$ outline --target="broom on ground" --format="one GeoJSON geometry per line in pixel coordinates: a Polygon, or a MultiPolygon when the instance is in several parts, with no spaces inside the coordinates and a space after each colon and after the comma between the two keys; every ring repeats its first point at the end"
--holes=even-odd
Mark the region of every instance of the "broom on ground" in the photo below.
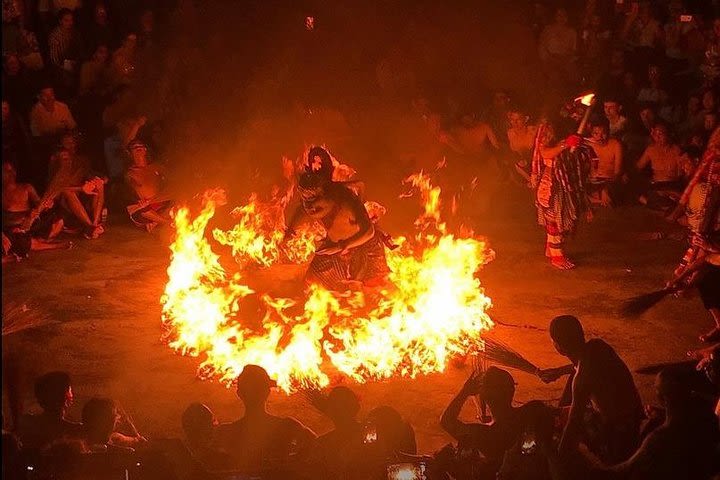
{"type": "Polygon", "coordinates": [[[11,301],[9,302],[3,302],[2,313],[2,336],[14,334],[23,331],[44,326],[54,322],[48,313],[29,303],[25,302],[17,302],[11,301]]]}
{"type": "Polygon", "coordinates": [[[666,297],[679,291],[684,287],[672,286],[674,287],[668,287],[648,293],[642,294],[629,299],[624,302],[620,310],[620,316],[631,318],[640,316],[658,303],[666,297]]]}
{"type": "Polygon", "coordinates": [[[662,289],[634,297],[625,301],[620,310],[621,317],[638,317],[658,303],[667,296],[691,287],[696,283],[702,274],[702,270],[706,264],[704,256],[698,256],[680,272],[675,274],[673,279],[662,289]]]}

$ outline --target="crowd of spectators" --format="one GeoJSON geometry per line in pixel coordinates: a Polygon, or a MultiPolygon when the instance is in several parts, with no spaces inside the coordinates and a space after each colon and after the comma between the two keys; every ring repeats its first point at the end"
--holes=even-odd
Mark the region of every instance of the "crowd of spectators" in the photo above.
{"type": "Polygon", "coordinates": [[[305,390],[308,407],[316,408],[332,425],[332,430],[319,436],[295,418],[275,416],[267,410],[267,400],[276,383],[260,365],[246,365],[236,380],[236,392],[245,409],[241,419],[220,424],[208,404],[190,403],[179,420],[184,434],[182,439],[147,438],[139,433],[130,416],[111,398],[92,397],[83,405],[80,423],[67,417],[74,398],[69,374],[57,370],[41,376],[35,381],[35,396],[41,412],[14,416],[12,430],[3,430],[3,478],[51,479],[58,478],[249,479],[446,479],[538,479],[567,480],[580,478],[679,479],[710,479],[720,472],[720,345],[699,353],[700,365],[680,365],[663,368],[656,380],[658,406],[643,406],[631,372],[614,348],[600,338],[587,339],[579,319],[566,315],[554,318],[549,325],[550,338],[558,352],[570,360],[569,365],[537,371],[537,375],[547,384],[569,375],[559,406],[538,399],[514,407],[516,381],[509,371],[493,365],[483,371],[476,368],[443,413],[438,423],[456,441],[431,454],[418,454],[414,428],[391,406],[372,407],[360,418],[360,398],[347,386],[336,386],[327,391],[305,390]],[[461,420],[463,406],[470,397],[488,410],[477,408],[478,421],[461,420]]]}
{"type": "Polygon", "coordinates": [[[112,2],[112,6],[104,2],[28,2],[17,0],[3,2],[3,97],[2,102],[3,160],[3,260],[24,258],[31,249],[71,247],[72,241],[56,239],[59,234],[70,238],[76,234],[93,240],[104,233],[109,209],[121,211],[132,205],[133,220],[148,230],[166,220],[168,198],[156,199],[162,188],[163,170],[150,159],[148,139],[151,126],[135,105],[133,91],[137,66],[162,47],[155,43],[156,10],[160,15],[166,10],[154,4],[112,2]],[[145,151],[145,159],[139,161],[140,151],[145,151]]]}
{"type": "MultiPolygon", "coordinates": [[[[181,419],[184,440],[146,439],[115,400],[94,397],[83,406],[81,423],[66,417],[73,398],[69,374],[55,371],[38,378],[34,393],[43,412],[14,419],[3,434],[3,475],[9,478],[358,478],[557,479],[602,478],[704,479],[718,473],[720,434],[718,430],[718,345],[698,352],[699,366],[667,368],[657,375],[657,395],[662,408],[643,408],[632,375],[616,350],[600,339],[586,339],[579,320],[564,315],[551,321],[550,334],[557,351],[571,361],[567,366],[537,372],[546,383],[570,375],[560,406],[536,400],[519,407],[513,405],[516,382],[508,371],[495,367],[473,373],[446,409],[439,423],[457,442],[432,455],[418,456],[413,428],[390,406],[377,406],[361,419],[359,399],[347,386],[307,394],[308,401],[331,421],[335,429],[319,437],[295,419],[273,416],[265,407],[274,382],[260,366],[246,365],[237,380],[237,392],[246,414],[234,423],[219,424],[207,404],[190,404],[181,419]],[[493,422],[463,422],[459,418],[464,402],[475,396],[488,406],[493,422]]],[[[136,79],[146,59],[163,47],[155,30],[165,8],[145,8],[142,2],[21,1],[3,1],[3,259],[23,258],[32,250],[70,247],[72,234],[95,240],[106,231],[108,208],[127,213],[132,222],[149,231],[167,221],[172,200],[164,190],[163,146],[155,133],[162,119],[153,124],[135,107],[136,79]]],[[[585,89],[596,92],[596,108],[586,140],[596,152],[591,174],[596,205],[605,208],[638,203],[693,228],[691,216],[685,216],[681,195],[719,123],[720,27],[716,2],[586,0],[583,10],[554,9],[553,2],[535,2],[530,24],[536,34],[537,59],[545,92],[570,99],[585,89]]],[[[498,88],[485,110],[455,116],[420,99],[407,108],[420,116],[442,149],[473,157],[492,151],[502,178],[531,184],[530,164],[538,124],[557,113],[515,101],[512,93],[498,88]]],[[[712,297],[706,304],[718,325],[704,341],[720,341],[720,305],[712,297]]]]}

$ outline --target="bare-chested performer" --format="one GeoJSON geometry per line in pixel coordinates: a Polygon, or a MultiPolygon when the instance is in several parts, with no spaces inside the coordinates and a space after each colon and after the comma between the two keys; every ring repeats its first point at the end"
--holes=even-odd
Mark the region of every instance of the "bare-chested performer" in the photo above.
{"type": "Polygon", "coordinates": [[[126,179],[139,201],[126,207],[131,219],[136,225],[146,228],[149,232],[159,225],[167,223],[170,219],[169,211],[174,202],[164,193],[165,169],[163,165],[147,160],[147,146],[139,141],[133,141],[128,145],[133,163],[126,172],[126,179]]]}
{"type": "Polygon", "coordinates": [[[645,418],[642,403],[630,370],[613,348],[601,339],[586,340],[583,328],[578,319],[569,315],[562,315],[551,320],[549,331],[556,350],[571,361],[571,365],[539,371],[539,377],[548,384],[567,374],[571,375],[567,385],[571,385],[572,397],[568,419],[560,443],[561,453],[573,451],[580,441],[586,442],[593,452],[607,462],[620,462],[626,460],[638,447],[641,421],[645,418]],[[583,424],[589,405],[596,419],[595,432],[588,432],[583,424]]]}
{"type": "Polygon", "coordinates": [[[14,166],[8,162],[3,162],[2,169],[2,227],[3,235],[7,238],[11,245],[8,252],[19,257],[25,257],[30,250],[42,250],[68,247],[68,242],[56,242],[52,240],[63,230],[63,220],[51,210],[51,204],[42,204],[41,199],[31,184],[17,182],[17,174],[14,166]]]}
{"type": "Polygon", "coordinates": [[[609,137],[609,128],[607,123],[600,123],[593,126],[591,130],[591,140],[590,145],[594,151],[596,156],[591,163],[590,181],[591,189],[591,202],[607,207],[612,204],[612,195],[613,187],[621,175],[623,157],[622,146],[619,140],[609,137]]]}
{"type": "Polygon", "coordinates": [[[531,170],[533,150],[538,128],[537,126],[528,124],[529,120],[529,116],[519,108],[511,108],[508,112],[507,116],[510,127],[507,132],[510,150],[514,153],[515,157],[514,167],[517,173],[523,178],[526,183],[530,183],[531,170]]]}
{"type": "Polygon", "coordinates": [[[340,290],[357,289],[362,286],[372,287],[384,283],[389,270],[385,258],[385,246],[381,235],[375,228],[360,198],[345,185],[332,180],[333,165],[329,153],[321,147],[314,147],[309,151],[305,171],[300,175],[298,189],[302,199],[302,205],[288,223],[287,235],[292,235],[297,227],[304,222],[315,220],[321,222],[327,233],[324,240],[317,250],[307,272],[307,281],[316,282],[331,290],[340,290]]]}
{"type": "Polygon", "coordinates": [[[667,125],[660,123],[651,128],[652,143],[647,147],[637,163],[637,170],[642,171],[649,167],[651,171],[650,185],[646,193],[640,197],[640,202],[652,208],[663,209],[674,206],[677,202],[683,190],[683,181],[689,170],[689,160],[684,156],[680,147],[670,141],[667,125]]]}

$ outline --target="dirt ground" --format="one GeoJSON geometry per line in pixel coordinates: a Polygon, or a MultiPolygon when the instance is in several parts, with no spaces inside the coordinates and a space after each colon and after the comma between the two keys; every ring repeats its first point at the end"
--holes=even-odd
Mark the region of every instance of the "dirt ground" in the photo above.
{"type": "MultiPolygon", "coordinates": [[[[91,395],[104,395],[117,399],[134,418],[139,430],[150,437],[179,436],[181,411],[192,401],[205,401],[222,421],[239,417],[243,409],[233,392],[216,383],[195,379],[197,359],[178,356],[161,343],[160,298],[165,283],[170,232],[143,233],[129,225],[111,225],[106,234],[96,241],[81,241],[70,251],[39,252],[23,263],[3,265],[3,302],[25,302],[39,314],[50,318],[52,323],[3,338],[3,355],[13,354],[22,359],[23,393],[27,409],[33,409],[32,378],[51,369],[63,369],[72,373],[76,402],[71,414],[77,418],[82,405],[91,395]]],[[[481,272],[481,279],[494,304],[490,314],[497,321],[496,336],[542,368],[566,363],[554,351],[545,327],[553,316],[565,313],[575,314],[582,320],[589,335],[601,337],[613,345],[632,369],[651,363],[683,359],[687,350],[698,346],[697,335],[710,327],[710,320],[696,295],[668,299],[638,320],[621,319],[615,312],[623,299],[659,287],[672,270],[685,247],[679,239],[639,240],[635,234],[659,230],[676,232],[662,220],[637,207],[599,211],[593,223],[581,229],[569,249],[579,268],[563,273],[549,267],[543,259],[543,236],[528,202],[476,221],[476,231],[488,236],[498,258],[481,272]]],[[[364,411],[383,403],[396,407],[415,427],[420,450],[428,453],[450,441],[437,424],[442,411],[469,373],[469,367],[449,367],[445,373],[423,377],[352,386],[360,395],[364,411]]],[[[273,392],[269,409],[276,414],[295,416],[320,434],[328,430],[331,425],[309,406],[302,395],[289,396],[273,392]]],[[[513,372],[517,381],[517,401],[559,398],[563,382],[547,385],[525,373],[513,372]]],[[[652,377],[635,376],[645,402],[653,402],[652,377]]],[[[471,418],[474,410],[469,404],[464,412],[471,418]]]]}

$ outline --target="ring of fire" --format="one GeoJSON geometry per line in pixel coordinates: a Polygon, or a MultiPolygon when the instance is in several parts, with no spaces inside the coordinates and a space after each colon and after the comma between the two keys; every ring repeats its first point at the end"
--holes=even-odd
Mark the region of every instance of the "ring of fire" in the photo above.
{"type": "MultiPolygon", "coordinates": [[[[246,364],[263,366],[286,394],[305,388],[322,388],[330,383],[329,371],[333,369],[358,382],[400,376],[407,377],[443,371],[452,357],[474,352],[482,348],[482,334],[494,325],[486,312],[491,305],[476,275],[479,269],[494,257],[485,242],[472,236],[460,238],[448,232],[440,217],[440,188],[432,186],[427,176],[420,172],[405,180],[421,195],[424,210],[416,222],[417,232],[412,238],[396,238],[399,248],[387,252],[390,286],[370,295],[360,292],[337,294],[314,284],[308,287],[304,301],[260,295],[249,287],[243,269],[231,274],[225,270],[208,237],[208,225],[224,195],[218,190],[204,193],[200,211],[193,215],[187,205],[174,211],[174,237],[166,287],[161,300],[165,341],[175,352],[202,358],[197,374],[204,379],[217,379],[229,387],[246,364]],[[251,295],[257,296],[266,310],[259,328],[243,320],[241,301],[251,295]]],[[[284,260],[302,264],[312,257],[317,231],[304,231],[283,245],[283,204],[263,205],[254,195],[247,204],[232,211],[237,222],[232,230],[215,229],[210,233],[218,243],[231,246],[235,259],[266,267],[284,260]]]]}

